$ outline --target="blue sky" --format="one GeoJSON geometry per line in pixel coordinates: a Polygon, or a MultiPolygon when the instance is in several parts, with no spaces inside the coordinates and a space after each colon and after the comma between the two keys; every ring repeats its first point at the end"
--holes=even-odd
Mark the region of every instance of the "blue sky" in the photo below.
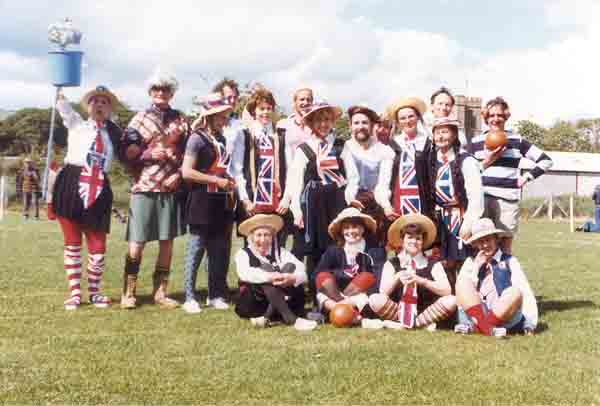
{"type": "Polygon", "coordinates": [[[66,89],[67,97],[77,100],[86,88],[100,83],[108,85],[132,108],[143,108],[147,102],[144,81],[156,67],[173,72],[182,84],[174,102],[176,107],[188,110],[193,96],[207,93],[211,84],[224,75],[233,76],[243,83],[257,81],[274,91],[280,105],[288,110],[291,90],[300,84],[312,85],[318,97],[345,107],[355,103],[365,103],[378,110],[402,95],[426,98],[441,85],[447,85],[459,94],[467,92],[485,99],[501,95],[511,102],[514,120],[527,117],[547,125],[558,119],[600,115],[596,98],[600,85],[596,79],[600,66],[600,59],[592,51],[600,41],[600,29],[595,24],[600,18],[600,0],[506,0],[502,2],[461,0],[435,0],[415,2],[383,0],[333,0],[326,2],[307,2],[272,0],[250,2],[231,0],[226,3],[187,0],[77,1],[0,0],[0,108],[15,109],[28,106],[48,107],[52,101],[53,90],[49,83],[47,26],[68,15],[84,33],[82,47],[85,52],[84,82],[81,88],[66,89]]]}

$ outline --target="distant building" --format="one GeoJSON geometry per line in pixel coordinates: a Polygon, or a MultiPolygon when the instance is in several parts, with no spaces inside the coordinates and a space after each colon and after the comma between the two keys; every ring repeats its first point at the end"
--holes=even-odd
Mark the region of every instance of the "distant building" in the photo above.
{"type": "MultiPolygon", "coordinates": [[[[527,184],[522,191],[522,199],[531,198],[555,196],[562,194],[567,194],[571,193],[578,196],[591,196],[596,185],[600,184],[600,154],[588,153],[546,151],[552,160],[553,164],[552,168],[539,178],[527,184]]],[[[533,168],[533,162],[523,159],[520,164],[521,172],[527,172],[533,168]]]]}
{"type": "Polygon", "coordinates": [[[481,97],[469,97],[461,95],[457,95],[455,98],[455,111],[457,119],[461,122],[461,129],[464,133],[468,143],[470,144],[472,137],[482,131],[482,119],[481,117],[482,101],[481,97]]]}

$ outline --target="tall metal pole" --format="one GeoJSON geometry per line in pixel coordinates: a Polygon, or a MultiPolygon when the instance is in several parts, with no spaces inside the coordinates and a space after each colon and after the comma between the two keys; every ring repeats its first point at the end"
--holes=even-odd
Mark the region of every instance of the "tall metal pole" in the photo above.
{"type": "Polygon", "coordinates": [[[47,149],[46,165],[44,172],[42,188],[42,192],[43,200],[45,201],[47,197],[48,178],[49,174],[50,166],[52,160],[53,144],[53,140],[55,124],[56,106],[61,88],[60,86],[56,86],[56,91],[51,115],[51,119],[49,137],[47,149]]]}

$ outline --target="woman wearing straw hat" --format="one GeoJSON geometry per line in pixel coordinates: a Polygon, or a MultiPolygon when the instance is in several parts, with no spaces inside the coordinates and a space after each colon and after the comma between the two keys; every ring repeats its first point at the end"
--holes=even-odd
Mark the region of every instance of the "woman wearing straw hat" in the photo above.
{"type": "Polygon", "coordinates": [[[312,131],[310,141],[300,144],[297,150],[288,177],[288,185],[290,189],[291,201],[290,207],[297,227],[304,230],[305,240],[305,251],[308,257],[308,273],[311,278],[310,286],[314,298],[314,280],[311,276],[321,257],[332,241],[328,233],[328,226],[346,205],[344,192],[346,184],[345,171],[341,156],[343,143],[337,140],[333,131],[335,123],[341,114],[341,108],[322,102],[313,104],[304,116],[304,121],[312,131]]]}
{"type": "Polygon", "coordinates": [[[170,103],[178,87],[178,82],[174,77],[157,70],[147,83],[147,90],[152,103],[151,107],[135,115],[125,131],[129,151],[133,144],[140,150],[135,159],[130,160],[130,166],[134,169],[126,237],[129,243],[124,268],[124,285],[121,303],[122,308],[131,309],[136,307],[136,293],[137,278],[146,242],[159,241],[159,252],[153,276],[153,292],[154,302],[162,308],[172,309],[178,306],[178,302],[166,296],[171,263],[174,238],[185,233],[181,204],[177,193],[181,180],[180,170],[188,129],[187,123],[182,113],[170,107],[170,103]]]}
{"type": "Polygon", "coordinates": [[[193,132],[187,143],[182,170],[183,176],[190,188],[186,209],[186,221],[189,226],[190,235],[186,249],[184,276],[184,284],[186,299],[182,309],[189,313],[199,313],[200,307],[195,296],[195,286],[197,271],[205,251],[208,256],[208,292],[207,305],[222,310],[229,308],[225,300],[226,292],[226,277],[229,265],[231,245],[231,236],[235,206],[234,190],[235,183],[228,172],[231,159],[222,130],[233,107],[218,92],[197,103],[200,109],[199,116],[192,125],[193,132]]]}
{"type": "Polygon", "coordinates": [[[321,311],[326,314],[330,312],[337,303],[349,303],[354,307],[357,321],[361,318],[360,313],[364,310],[368,300],[367,292],[376,285],[376,273],[385,260],[385,250],[378,245],[374,238],[376,230],[376,221],[370,216],[362,213],[354,207],[350,207],[343,210],[329,226],[328,231],[331,237],[337,243],[328,248],[321,258],[315,273],[315,281],[318,293],[317,298],[321,311]]]}
{"type": "Polygon", "coordinates": [[[386,108],[386,116],[394,121],[394,126],[399,132],[393,136],[389,143],[395,154],[395,160],[382,165],[378,182],[375,192],[375,197],[378,203],[384,210],[385,214],[389,221],[393,221],[401,215],[420,213],[433,218],[431,192],[427,174],[427,157],[431,148],[431,142],[422,128],[422,116],[426,110],[426,104],[419,98],[410,97],[401,99],[386,108]]]}
{"type": "MultiPolygon", "coordinates": [[[[235,180],[240,201],[243,207],[239,219],[244,220],[258,213],[270,214],[275,213],[283,216],[287,213],[290,202],[289,193],[286,193],[286,177],[288,165],[291,161],[291,151],[286,142],[286,129],[280,129],[274,130],[273,115],[276,105],[275,100],[271,92],[261,87],[254,92],[245,107],[253,118],[248,128],[243,131],[243,142],[244,150],[242,163],[234,163],[242,168],[235,180]]],[[[287,236],[282,230],[278,239],[283,245],[287,236]]]]}
{"type": "Polygon", "coordinates": [[[477,160],[462,149],[458,137],[459,121],[445,117],[434,120],[432,128],[434,144],[429,157],[431,189],[435,192],[433,196],[440,244],[440,257],[446,261],[446,269],[454,271],[458,262],[463,262],[467,255],[467,248],[464,243],[470,236],[471,225],[484,214],[483,195],[480,166],[477,160]]]}
{"type": "Polygon", "coordinates": [[[369,296],[369,303],[372,310],[387,322],[383,326],[391,327],[414,328],[428,327],[435,330],[436,323],[450,318],[456,310],[456,302],[455,297],[451,295],[451,287],[443,267],[440,262],[432,263],[423,255],[423,251],[431,246],[436,236],[436,229],[434,223],[428,218],[420,214],[404,215],[393,223],[388,232],[388,243],[398,254],[385,263],[382,272],[379,293],[369,296]],[[387,321],[397,322],[399,324],[389,323],[387,321]]]}
{"type": "Polygon", "coordinates": [[[253,326],[261,328],[268,327],[274,320],[281,319],[286,325],[292,325],[297,330],[313,330],[318,326],[316,322],[303,318],[304,312],[304,284],[307,279],[304,264],[296,258],[287,250],[275,244],[275,237],[284,224],[280,216],[273,214],[257,214],[243,222],[239,227],[240,233],[247,237],[248,246],[239,250],[235,257],[236,268],[240,286],[240,297],[235,309],[236,313],[243,318],[249,318],[253,326]]]}
{"type": "Polygon", "coordinates": [[[456,332],[465,334],[475,332],[483,335],[501,337],[509,333],[523,333],[533,336],[538,320],[538,309],[534,294],[517,258],[504,252],[499,242],[506,232],[497,228],[490,218],[482,218],[473,223],[470,239],[466,242],[473,245],[478,251],[475,257],[466,259],[459,274],[456,285],[456,295],[459,306],[459,323],[455,327],[456,332]]]}
{"type": "Polygon", "coordinates": [[[57,109],[68,132],[68,146],[64,167],[58,174],[54,183],[52,206],[62,230],[64,238],[64,266],[68,277],[71,296],[65,303],[65,309],[70,310],[77,309],[81,303],[81,257],[82,233],[85,237],[88,249],[88,287],[90,303],[99,308],[108,307],[111,303],[110,298],[99,293],[100,285],[105,266],[106,237],[110,229],[111,212],[113,195],[107,174],[115,156],[122,158],[122,130],[108,118],[117,104],[117,98],[105,86],[98,86],[85,94],[80,104],[90,117],[85,121],[71,106],[67,99],[60,93],[58,98],[57,109]]]}

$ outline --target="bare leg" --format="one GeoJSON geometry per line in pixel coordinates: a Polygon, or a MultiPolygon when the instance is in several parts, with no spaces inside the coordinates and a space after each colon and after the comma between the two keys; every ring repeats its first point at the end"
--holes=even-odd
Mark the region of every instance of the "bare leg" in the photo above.
{"type": "Polygon", "coordinates": [[[520,308],[522,304],[523,299],[521,291],[517,288],[512,286],[503,291],[502,295],[498,299],[494,304],[492,310],[496,317],[502,321],[506,321],[510,320],[513,316],[520,308]]]}

